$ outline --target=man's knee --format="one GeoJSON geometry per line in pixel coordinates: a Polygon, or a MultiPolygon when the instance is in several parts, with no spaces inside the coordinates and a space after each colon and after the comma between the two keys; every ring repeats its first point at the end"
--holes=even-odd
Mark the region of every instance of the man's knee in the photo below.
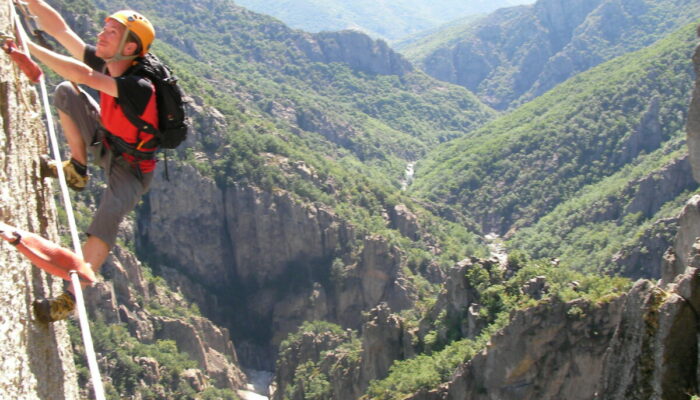
{"type": "Polygon", "coordinates": [[[54,92],[54,104],[59,110],[64,112],[68,112],[69,108],[69,104],[73,101],[80,95],[72,83],[68,81],[64,81],[57,86],[54,92]]]}

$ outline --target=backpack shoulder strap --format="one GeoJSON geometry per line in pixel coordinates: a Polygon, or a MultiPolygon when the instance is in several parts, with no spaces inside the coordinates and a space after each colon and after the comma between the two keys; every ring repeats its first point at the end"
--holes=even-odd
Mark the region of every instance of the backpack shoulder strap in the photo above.
{"type": "MultiPolygon", "coordinates": [[[[157,127],[150,123],[145,121],[139,116],[132,103],[127,99],[119,102],[124,114],[131,123],[133,125],[138,129],[143,132],[156,136],[160,133],[157,127]]],[[[148,67],[142,59],[126,73],[130,75],[142,76],[153,81],[155,75],[150,67],[148,67]]]]}

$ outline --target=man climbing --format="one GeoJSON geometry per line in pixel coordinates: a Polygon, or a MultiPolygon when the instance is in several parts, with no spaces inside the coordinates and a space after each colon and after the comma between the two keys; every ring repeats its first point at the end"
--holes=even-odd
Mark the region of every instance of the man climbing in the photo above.
{"type": "MultiPolygon", "coordinates": [[[[38,60],[67,80],[56,87],[54,101],[71,156],[62,166],[69,187],[80,192],[88,183],[88,157],[105,171],[107,186],[102,195],[99,206],[87,231],[88,236],[82,248],[85,260],[97,273],[115,244],[118,227],[125,215],[134,209],[143,194],[148,190],[156,164],[153,135],[139,130],[124,113],[122,107],[130,106],[143,121],[158,126],[158,117],[154,84],[149,79],[130,72],[148,51],[156,34],[151,23],[139,13],[129,10],[118,11],[106,18],[94,46],[86,44],[66,23],[60,14],[43,0],[26,0],[29,9],[45,32],[56,39],[73,57],[61,55],[30,42],[29,49],[38,60]],[[98,91],[100,95],[99,104],[83,90],[77,87],[80,83],[98,91]]],[[[65,291],[60,296],[34,301],[34,312],[39,321],[49,322],[67,318],[75,308],[74,295],[69,291],[65,291]]],[[[42,162],[46,175],[57,177],[56,165],[43,158],[42,162]]]]}

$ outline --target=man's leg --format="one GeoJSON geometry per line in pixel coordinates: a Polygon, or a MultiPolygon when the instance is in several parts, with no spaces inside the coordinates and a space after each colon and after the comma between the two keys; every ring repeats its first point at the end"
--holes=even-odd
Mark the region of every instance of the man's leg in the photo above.
{"type": "MultiPolygon", "coordinates": [[[[64,82],[58,85],[54,94],[54,102],[58,111],[60,122],[71,153],[71,158],[85,167],[88,161],[87,149],[89,145],[95,157],[99,156],[100,148],[93,146],[96,131],[99,127],[99,107],[95,101],[86,94],[80,93],[76,87],[69,82],[64,82]]],[[[72,286],[68,285],[70,289],[53,298],[37,299],[33,304],[34,312],[38,320],[46,323],[64,319],[73,313],[75,306],[75,299],[72,293],[72,286]]],[[[95,236],[89,236],[87,240],[83,245],[83,258],[97,272],[108,256],[110,247],[107,243],[95,236]]],[[[70,169],[66,175],[67,183],[74,189],[79,190],[84,187],[87,182],[87,175],[82,178],[74,176],[76,172],[76,167],[70,160],[64,170],[70,169]]],[[[102,159],[95,159],[99,163],[102,159]]]]}
{"type": "MultiPolygon", "coordinates": [[[[99,149],[93,145],[96,140],[96,133],[100,125],[99,107],[93,98],[70,82],[63,82],[57,86],[54,95],[54,103],[57,109],[61,126],[71,154],[70,160],[65,161],[61,167],[64,171],[68,186],[77,191],[83,190],[88,182],[87,166],[88,160],[88,149],[96,156],[100,155],[101,145],[99,149]]],[[[57,166],[50,158],[42,157],[42,176],[58,177],[57,166]]],[[[95,161],[100,162],[96,157],[95,161]]]]}
{"type": "Polygon", "coordinates": [[[78,126],[72,118],[66,113],[58,109],[59,120],[70,150],[71,157],[83,165],[87,165],[88,161],[85,142],[78,126]]]}
{"type": "MultiPolygon", "coordinates": [[[[89,236],[85,243],[83,245],[82,249],[85,262],[89,263],[96,275],[98,274],[110,251],[109,245],[101,239],[95,236],[89,236]]],[[[84,288],[88,286],[87,282],[80,285],[84,288]]]]}

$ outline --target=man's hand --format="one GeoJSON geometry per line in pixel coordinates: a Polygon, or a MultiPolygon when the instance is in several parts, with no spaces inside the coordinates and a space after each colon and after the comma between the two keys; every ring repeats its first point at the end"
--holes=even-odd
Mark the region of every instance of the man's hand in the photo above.
{"type": "Polygon", "coordinates": [[[82,60],[85,47],[85,43],[67,24],[61,15],[53,8],[43,0],[27,0],[26,2],[30,13],[36,18],[36,22],[44,32],[56,39],[75,59],[82,60]]]}
{"type": "Polygon", "coordinates": [[[22,17],[27,30],[29,30],[30,35],[34,37],[42,46],[47,48],[53,50],[53,46],[50,44],[46,38],[46,34],[43,30],[39,24],[38,19],[29,11],[27,2],[15,0],[15,4],[20,13],[22,17]]]}

